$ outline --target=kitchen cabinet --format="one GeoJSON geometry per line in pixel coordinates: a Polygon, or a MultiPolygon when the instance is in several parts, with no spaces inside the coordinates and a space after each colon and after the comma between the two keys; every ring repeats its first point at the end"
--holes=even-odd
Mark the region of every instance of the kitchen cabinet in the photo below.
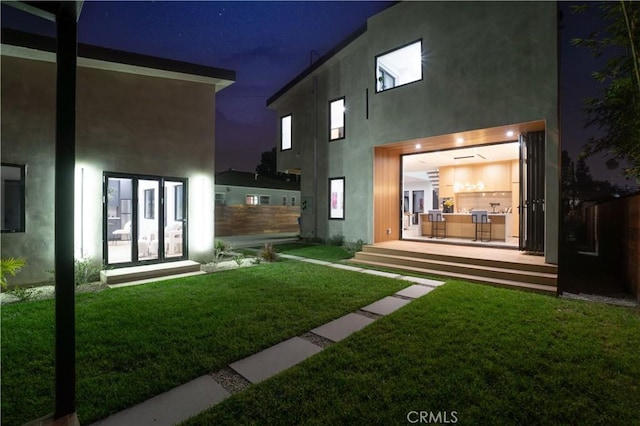
{"type": "Polygon", "coordinates": [[[454,196],[454,166],[444,166],[439,168],[439,198],[452,197],[454,196]]]}

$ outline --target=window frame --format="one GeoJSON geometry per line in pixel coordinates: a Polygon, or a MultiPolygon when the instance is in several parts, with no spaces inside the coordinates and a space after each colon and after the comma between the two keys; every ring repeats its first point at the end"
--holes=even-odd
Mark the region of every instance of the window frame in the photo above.
{"type": "Polygon", "coordinates": [[[293,113],[288,113],[290,114],[285,115],[280,118],[280,151],[282,152],[292,150],[293,146],[293,113]],[[283,130],[284,130],[284,120],[288,118],[289,120],[289,142],[288,140],[289,146],[286,148],[284,148],[284,138],[285,134],[283,130]]]}
{"type": "Polygon", "coordinates": [[[374,80],[375,94],[385,92],[393,89],[422,81],[424,78],[424,68],[422,63],[423,39],[419,38],[392,49],[379,54],[374,57],[374,80]],[[382,69],[382,71],[397,80],[401,78],[387,66],[378,62],[380,58],[418,43],[420,43],[420,50],[421,54],[420,61],[420,77],[421,78],[404,83],[395,85],[393,87],[382,89],[379,88],[379,69],[382,69]]]}
{"type": "Polygon", "coordinates": [[[290,205],[292,206],[296,206],[296,198],[297,197],[293,196],[291,197],[290,198],[290,205]]]}
{"type": "Polygon", "coordinates": [[[346,199],[345,195],[346,191],[346,180],[344,176],[339,177],[328,178],[328,220],[345,220],[346,214],[346,199]],[[337,187],[335,192],[333,182],[341,182],[342,192],[336,190],[341,189],[337,187]],[[334,207],[334,192],[336,193],[335,200],[336,202],[334,207]],[[337,208],[341,205],[342,208],[337,208]]]}
{"type": "MultiPolygon", "coordinates": [[[[328,138],[329,142],[332,142],[345,139],[346,137],[346,96],[342,96],[328,101],[329,109],[328,118],[329,130],[328,138]],[[332,125],[332,118],[333,116],[332,111],[332,105],[337,102],[342,101],[343,112],[342,113],[342,135],[332,139],[332,132],[334,129],[332,125]]],[[[336,127],[335,129],[340,129],[340,127],[336,127]]]]}
{"type": "MultiPolygon", "coordinates": [[[[0,167],[11,167],[19,169],[19,181],[17,181],[17,186],[19,193],[20,201],[19,199],[20,209],[18,220],[19,220],[19,226],[14,228],[4,228],[4,221],[0,226],[1,233],[26,233],[26,164],[20,164],[1,162],[0,167]]],[[[14,182],[14,179],[8,180],[2,179],[2,190],[3,198],[6,194],[6,191],[4,187],[6,181],[14,182]]],[[[3,199],[1,203],[4,210],[7,205],[6,200],[3,199]]],[[[3,210],[3,218],[5,217],[5,213],[3,210]]]]}
{"type": "Polygon", "coordinates": [[[226,203],[226,193],[222,192],[215,192],[214,195],[214,205],[225,205],[226,203]]]}
{"type": "Polygon", "coordinates": [[[269,195],[258,195],[258,205],[270,205],[271,196],[269,195]],[[263,202],[263,199],[266,199],[266,202],[263,202]]]}
{"type": "Polygon", "coordinates": [[[259,195],[255,194],[246,194],[245,197],[245,205],[253,205],[251,206],[259,205],[259,195]],[[250,196],[252,200],[255,200],[255,203],[251,202],[252,203],[247,202],[249,198],[250,196]]]}

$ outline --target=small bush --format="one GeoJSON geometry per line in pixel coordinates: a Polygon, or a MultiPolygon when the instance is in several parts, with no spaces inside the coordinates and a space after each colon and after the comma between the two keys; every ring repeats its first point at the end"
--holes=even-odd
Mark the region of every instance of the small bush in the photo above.
{"type": "Polygon", "coordinates": [[[277,259],[277,252],[271,243],[265,243],[263,247],[261,249],[258,255],[260,258],[267,262],[275,262],[277,259]]]}
{"type": "Polygon", "coordinates": [[[7,288],[7,275],[15,276],[26,264],[26,260],[22,258],[17,258],[9,257],[11,258],[0,259],[0,286],[3,291],[7,288]]]}
{"type": "Polygon", "coordinates": [[[91,257],[83,257],[85,258],[75,259],[74,263],[75,283],[76,286],[87,284],[91,282],[98,281],[100,280],[100,275],[101,267],[96,264],[91,257]]]}
{"type": "Polygon", "coordinates": [[[335,234],[328,239],[327,242],[328,245],[337,246],[343,246],[345,239],[344,235],[340,234],[335,234]]]}
{"type": "Polygon", "coordinates": [[[262,260],[262,258],[258,257],[256,257],[252,259],[252,263],[256,265],[260,264],[262,260]]]}
{"type": "Polygon", "coordinates": [[[11,290],[7,292],[16,297],[21,301],[27,301],[31,299],[32,295],[32,293],[30,289],[23,287],[15,287],[11,290]]]}
{"type": "Polygon", "coordinates": [[[354,242],[350,241],[345,243],[344,247],[352,256],[357,252],[362,251],[362,248],[365,243],[362,239],[358,239],[358,240],[354,242]]]}
{"type": "Polygon", "coordinates": [[[234,259],[233,259],[238,266],[242,266],[243,261],[245,258],[245,256],[241,254],[234,256],[234,259]]]}
{"type": "Polygon", "coordinates": [[[222,240],[216,240],[215,242],[214,253],[214,258],[213,262],[217,264],[218,262],[232,250],[232,245],[222,240]]]}

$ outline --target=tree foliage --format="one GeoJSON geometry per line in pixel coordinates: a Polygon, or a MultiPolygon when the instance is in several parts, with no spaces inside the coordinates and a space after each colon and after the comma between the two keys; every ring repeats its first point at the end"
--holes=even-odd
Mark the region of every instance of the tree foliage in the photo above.
{"type": "Polygon", "coordinates": [[[583,155],[588,156],[598,153],[607,153],[617,159],[626,161],[625,175],[640,181],[640,63],[638,58],[640,43],[640,2],[622,1],[614,2],[600,2],[574,7],[574,13],[579,13],[593,7],[598,7],[606,27],[601,30],[593,32],[586,37],[571,40],[572,44],[589,49],[594,57],[608,58],[603,69],[592,73],[595,80],[602,84],[604,90],[601,98],[592,98],[585,100],[585,110],[588,116],[586,126],[596,128],[602,131],[602,136],[592,137],[585,146],[583,155]]]}

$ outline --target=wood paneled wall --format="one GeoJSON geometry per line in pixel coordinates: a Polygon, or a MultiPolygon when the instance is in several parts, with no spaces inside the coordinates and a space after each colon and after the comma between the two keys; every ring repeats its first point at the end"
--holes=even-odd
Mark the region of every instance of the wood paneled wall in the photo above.
{"type": "Polygon", "coordinates": [[[256,206],[250,205],[216,205],[215,210],[215,237],[235,235],[244,235],[278,233],[293,232],[299,232],[298,221],[300,214],[300,206],[260,205],[256,206]]]}
{"type": "Polygon", "coordinates": [[[380,242],[400,239],[400,208],[401,204],[400,187],[400,151],[391,149],[385,149],[381,147],[376,147],[374,153],[374,242],[380,242]]]}

